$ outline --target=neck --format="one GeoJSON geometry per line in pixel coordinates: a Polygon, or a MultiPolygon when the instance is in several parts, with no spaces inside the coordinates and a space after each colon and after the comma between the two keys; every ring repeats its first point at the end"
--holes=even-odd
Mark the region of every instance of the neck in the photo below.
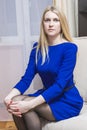
{"type": "Polygon", "coordinates": [[[63,37],[62,39],[61,35],[59,35],[56,37],[52,36],[54,37],[50,36],[52,37],[48,37],[48,41],[49,45],[53,45],[63,42],[63,37]]]}

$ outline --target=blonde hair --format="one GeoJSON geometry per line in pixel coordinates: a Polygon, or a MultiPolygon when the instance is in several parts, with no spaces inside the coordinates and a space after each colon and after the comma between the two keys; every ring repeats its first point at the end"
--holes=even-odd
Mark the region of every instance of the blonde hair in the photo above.
{"type": "Polygon", "coordinates": [[[48,55],[48,42],[46,34],[44,30],[44,26],[43,23],[45,15],[48,11],[52,11],[54,13],[59,17],[60,21],[61,29],[61,33],[63,38],[70,42],[72,42],[72,39],[70,34],[69,29],[68,23],[65,15],[62,11],[59,11],[56,7],[52,6],[48,6],[45,10],[42,16],[41,24],[40,29],[40,35],[37,47],[36,52],[36,64],[38,60],[38,56],[39,50],[41,50],[42,58],[42,63],[43,65],[46,59],[46,58],[50,57],[48,55]]]}

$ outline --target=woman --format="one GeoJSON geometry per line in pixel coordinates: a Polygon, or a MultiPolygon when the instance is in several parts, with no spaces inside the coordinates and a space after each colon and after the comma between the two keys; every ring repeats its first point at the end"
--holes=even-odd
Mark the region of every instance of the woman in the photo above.
{"type": "Polygon", "coordinates": [[[32,48],[28,66],[24,75],[21,79],[15,86],[5,99],[5,103],[7,107],[8,112],[12,114],[17,127],[20,130],[41,130],[40,116],[41,117],[50,121],[58,121],[70,118],[78,115],[83,105],[83,100],[78,91],[74,83],[73,78],[73,73],[76,62],[77,47],[72,41],[69,30],[66,18],[63,12],[58,11],[55,7],[51,6],[47,7],[43,14],[41,24],[41,26],[39,42],[34,44],[33,48],[32,48]],[[25,91],[30,85],[30,84],[36,73],[38,73],[40,76],[42,80],[44,88],[40,90],[39,90],[33,94],[25,95],[23,95],[25,91]]]}

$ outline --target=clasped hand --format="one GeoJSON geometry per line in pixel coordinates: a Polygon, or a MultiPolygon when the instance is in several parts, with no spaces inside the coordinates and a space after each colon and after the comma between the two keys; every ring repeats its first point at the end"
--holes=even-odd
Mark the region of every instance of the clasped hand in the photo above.
{"type": "Polygon", "coordinates": [[[20,117],[22,117],[22,114],[27,112],[32,109],[31,105],[32,107],[31,102],[30,100],[30,102],[26,101],[13,101],[8,105],[7,109],[9,113],[10,111],[10,113],[20,117]]]}

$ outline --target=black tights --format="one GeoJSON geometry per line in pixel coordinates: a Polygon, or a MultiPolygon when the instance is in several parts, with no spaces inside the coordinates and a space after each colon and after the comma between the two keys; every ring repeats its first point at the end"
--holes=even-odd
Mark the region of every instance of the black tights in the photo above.
{"type": "Polygon", "coordinates": [[[22,118],[12,115],[13,117],[13,119],[18,130],[27,130],[27,128],[24,121],[23,117],[20,117],[22,118]]]}
{"type": "MultiPolygon", "coordinates": [[[[18,130],[42,130],[41,126],[40,117],[45,118],[47,120],[51,121],[55,121],[55,120],[53,116],[49,106],[45,103],[44,104],[39,106],[34,109],[34,111],[30,111],[26,113],[24,113],[22,117],[18,117],[13,115],[13,118],[18,130]]],[[[18,96],[13,99],[14,100],[29,100],[27,101],[32,100],[33,97],[22,96],[18,96]]]]}
{"type": "Polygon", "coordinates": [[[32,111],[31,112],[24,114],[23,117],[20,118],[20,117],[13,116],[14,121],[18,130],[41,130],[41,125],[40,120],[36,112],[32,111]]]}

